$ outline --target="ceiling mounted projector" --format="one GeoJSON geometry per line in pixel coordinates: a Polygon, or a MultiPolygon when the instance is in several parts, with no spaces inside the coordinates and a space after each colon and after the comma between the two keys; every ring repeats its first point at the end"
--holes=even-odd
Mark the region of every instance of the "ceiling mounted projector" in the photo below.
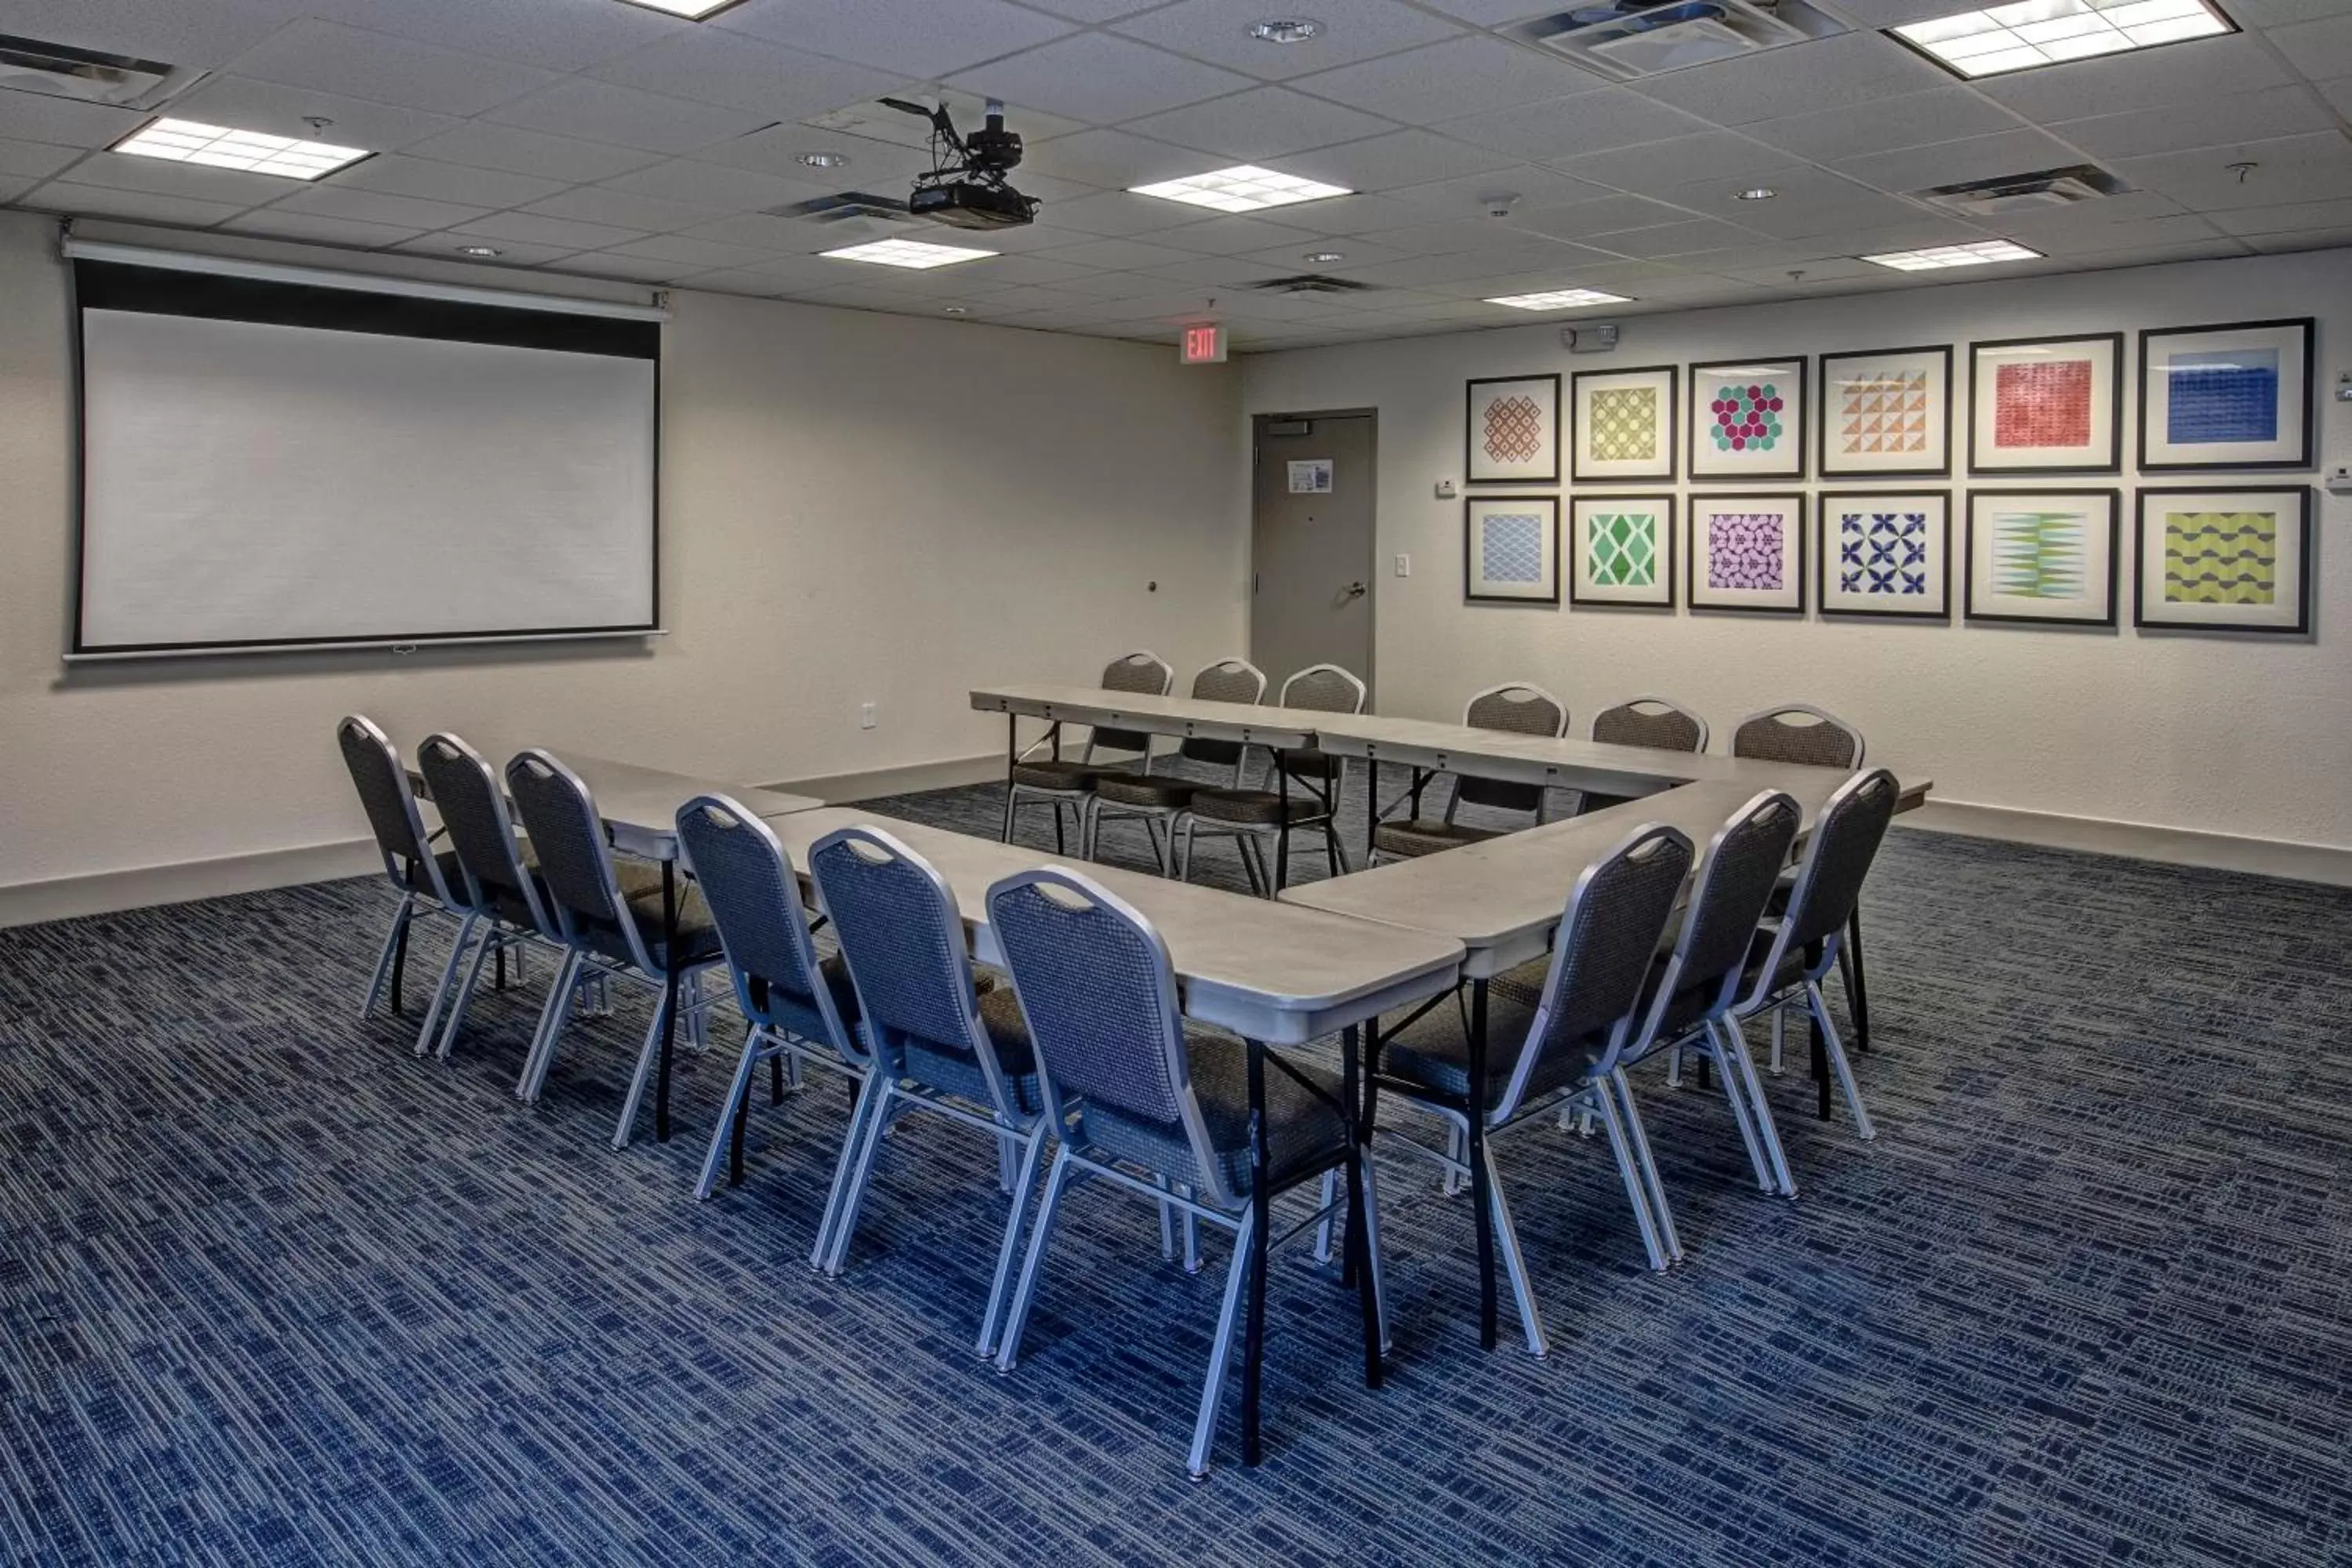
{"type": "Polygon", "coordinates": [[[967,138],[960,134],[945,107],[886,98],[883,104],[929,121],[932,170],[916,178],[907,205],[909,215],[961,228],[988,230],[1030,224],[1040,203],[1011,187],[1005,175],[1023,160],[1023,138],[1004,127],[1004,107],[1000,100],[987,100],[985,126],[967,138]]]}

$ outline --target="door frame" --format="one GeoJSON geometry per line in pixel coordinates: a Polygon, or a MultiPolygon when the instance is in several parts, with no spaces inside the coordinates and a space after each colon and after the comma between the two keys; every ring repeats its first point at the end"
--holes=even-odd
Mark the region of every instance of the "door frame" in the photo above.
{"type": "Polygon", "coordinates": [[[1256,548],[1258,534],[1256,484],[1262,457],[1263,426],[1269,422],[1368,417],[1372,444],[1370,561],[1367,563],[1367,613],[1369,627],[1367,668],[1360,672],[1369,691],[1377,694],[1376,668],[1378,658],[1378,563],[1381,558],[1378,468],[1380,411],[1375,405],[1335,409],[1262,412],[1252,414],[1252,531],[1249,658],[1255,663],[1255,617],[1258,569],[1256,548]]]}

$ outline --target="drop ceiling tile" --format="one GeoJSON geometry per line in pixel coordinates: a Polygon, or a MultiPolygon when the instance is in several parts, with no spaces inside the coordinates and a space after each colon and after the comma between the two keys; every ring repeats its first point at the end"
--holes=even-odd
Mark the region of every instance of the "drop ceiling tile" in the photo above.
{"type": "Polygon", "coordinates": [[[2033,244],[2032,236],[2046,232],[2179,216],[2187,210],[2179,202],[2155,191],[2134,190],[2086,202],[2048,208],[2030,209],[2003,216],[1998,221],[2004,234],[2033,244]]]}
{"type": "Polygon", "coordinates": [[[1785,202],[1778,199],[1761,203],[1733,202],[1711,205],[1702,210],[1773,238],[1811,240],[1906,221],[1918,213],[1918,207],[1906,200],[1861,189],[1850,198],[1785,202]]]}
{"type": "Polygon", "coordinates": [[[1192,253],[1160,245],[1124,238],[1104,238],[1056,248],[1045,253],[1048,258],[1083,267],[1119,270],[1139,268],[1187,260],[1192,253]]]}
{"type": "Polygon", "coordinates": [[[487,208],[329,184],[304,187],[273,205],[276,210],[402,226],[411,232],[437,230],[487,216],[487,208]]]}
{"type": "Polygon", "coordinates": [[[2258,254],[2279,254],[2326,248],[2352,247],[2352,226],[2331,230],[2256,235],[2245,237],[2242,243],[2258,254]]]}
{"type": "Polygon", "coordinates": [[[2142,110],[2066,122],[2054,130],[2067,142],[2097,158],[2108,159],[2150,155],[2234,142],[2265,140],[2334,128],[2334,119],[2304,86],[2287,86],[2249,93],[2209,98],[2167,109],[2142,110]]]}
{"type": "Polygon", "coordinates": [[[410,155],[478,168],[486,168],[571,183],[608,179],[661,163],[658,154],[544,134],[530,131],[478,121],[460,125],[405,149],[410,155]]]}
{"type": "Polygon", "coordinates": [[[2352,119],[2352,78],[2345,78],[2318,84],[2318,89],[2339,114],[2352,119]]]}
{"type": "Polygon", "coordinates": [[[55,174],[83,155],[79,150],[40,142],[0,139],[0,176],[43,178],[55,174]]]}
{"type": "Polygon", "coordinates": [[[1017,184],[1033,172],[1108,190],[1118,190],[1195,174],[1216,165],[1215,161],[1194,149],[1179,147],[1116,130],[1092,128],[1030,150],[1014,177],[1017,184]]]}
{"type": "Polygon", "coordinates": [[[210,77],[171,104],[171,113],[180,118],[271,134],[314,140],[382,152],[397,150],[462,123],[454,117],[229,75],[210,77]],[[322,129],[309,122],[315,118],[331,122],[322,129]]]}
{"type": "Polygon", "coordinates": [[[144,124],[151,115],[28,92],[0,89],[0,136],[44,143],[87,148],[110,145],[144,124]]]}
{"type": "Polygon", "coordinates": [[[53,181],[41,185],[22,199],[26,205],[47,211],[163,223],[192,227],[209,227],[238,216],[244,209],[236,205],[165,195],[53,181]]]}
{"type": "MultiPolygon", "coordinates": [[[[928,118],[910,115],[873,100],[803,119],[814,129],[843,132],[919,151],[928,151],[930,130],[928,118]]],[[[1033,154],[1045,142],[1088,129],[1084,122],[1049,114],[1017,100],[1003,100],[1007,105],[1007,128],[1022,136],[1033,154]]],[[[940,100],[958,126],[968,130],[982,123],[986,101],[981,95],[940,87],[934,83],[911,90],[917,98],[940,100]]]]}
{"type": "Polygon", "coordinates": [[[397,154],[373,157],[330,177],[333,184],[490,208],[507,207],[537,200],[563,189],[561,180],[488,170],[397,154]]]}
{"type": "Polygon", "coordinates": [[[690,264],[704,269],[749,267],[773,258],[770,252],[752,247],[676,235],[666,235],[632,239],[621,244],[598,247],[602,253],[635,258],[667,260],[690,264]]]}
{"type": "Polygon", "coordinates": [[[587,252],[559,259],[551,268],[563,273],[653,284],[672,282],[682,277],[710,268],[667,259],[624,256],[612,252],[587,252]]]}
{"type": "MultiPolygon", "coordinates": [[[[1967,88],[1955,86],[1744,124],[1742,133],[1760,142],[1805,158],[1822,161],[1856,155],[1864,152],[1885,152],[2021,128],[2018,115],[1967,88]]],[[[1958,0],[1934,0],[1949,9],[1958,0]]]]}
{"type": "Polygon", "coordinates": [[[1810,290],[1843,281],[1864,280],[1876,281],[1886,270],[1851,255],[1770,260],[1756,266],[1731,265],[1721,268],[1719,275],[1762,286],[1810,290]],[[1791,270],[1801,271],[1803,278],[1792,281],[1789,275],[1791,270]]]}
{"type": "Polygon", "coordinates": [[[543,265],[562,259],[574,253],[567,247],[530,244],[500,237],[478,234],[463,227],[417,237],[394,247],[412,254],[434,256],[481,265],[515,268],[543,265]],[[494,258],[463,257],[460,247],[486,246],[499,252],[494,258]]]}
{"type": "Polygon", "coordinates": [[[1008,288],[1024,285],[1052,285],[1091,275],[1091,269],[1082,266],[1054,260],[1045,256],[999,256],[989,262],[989,273],[994,287],[1008,288]]]}
{"type": "Polygon", "coordinates": [[[468,233],[507,241],[556,247],[565,252],[606,248],[645,237],[640,230],[515,211],[497,213],[467,222],[468,233]]]}
{"type": "Polygon", "coordinates": [[[1696,215],[1688,210],[1641,195],[1617,195],[1530,209],[1515,216],[1512,221],[1517,228],[1562,239],[1574,239],[1643,226],[1686,221],[1696,215]]]}
{"type": "Polygon", "coordinates": [[[1551,161],[1549,165],[1587,181],[1642,195],[1703,179],[1761,176],[1795,166],[1798,161],[1784,152],[1761,145],[1728,131],[1717,131],[1551,161]]]}
{"type": "Polygon", "coordinates": [[[692,291],[756,298],[781,298],[795,286],[791,280],[740,269],[716,269],[688,274],[679,279],[677,287],[692,291]]]}
{"type": "Polygon", "coordinates": [[[1254,79],[1107,34],[1085,32],[957,76],[952,84],[971,90],[1040,106],[1049,112],[1105,126],[1252,87],[1254,79]]]}
{"type": "Polygon", "coordinates": [[[604,187],[627,193],[719,206],[734,212],[758,212],[829,194],[827,186],[756,171],[730,168],[693,160],[675,159],[598,182],[604,187]]]}
{"type": "Polygon", "coordinates": [[[2352,14],[2342,14],[2275,28],[2266,35],[2296,69],[2314,81],[2352,73],[2352,14]]]}
{"type": "Polygon", "coordinates": [[[1444,255],[1425,255],[1349,268],[1349,275],[1382,287],[1423,288],[1467,279],[1486,279],[1507,275],[1564,279],[1573,268],[1578,253],[1565,247],[1544,244],[1524,244],[1444,255]]]}
{"type": "Polygon", "coordinates": [[[1395,130],[1393,122],[1279,87],[1265,87],[1129,121],[1130,131],[1188,148],[1216,153],[1237,162],[1265,164],[1286,154],[1369,137],[1388,141],[1380,133],[1395,130]]]}
{"type": "Polygon", "coordinates": [[[906,80],[942,78],[970,66],[1030,48],[1072,32],[1071,23],[997,0],[956,0],[950,5],[932,0],[753,0],[714,16],[713,25],[894,72],[906,80]]]}
{"type": "Polygon", "coordinates": [[[1867,28],[1883,29],[1949,16],[1967,7],[1964,0],[1840,0],[1839,9],[1859,26],[1867,28]]]}
{"type": "Polygon", "coordinates": [[[1300,44],[1274,45],[1254,37],[1250,26],[1274,15],[1262,0],[1181,0],[1178,3],[1116,25],[1113,30],[1183,54],[1267,79],[1283,79],[1456,37],[1460,26],[1391,0],[1353,0],[1334,9],[1322,36],[1300,44]]]}
{"type": "Polygon", "coordinates": [[[572,78],[497,109],[485,117],[490,121],[553,134],[660,153],[683,153],[747,134],[769,122],[761,115],[698,104],[586,78],[572,78]]]}
{"type": "Polygon", "coordinates": [[[1919,55],[1875,31],[1863,31],[1771,49],[1754,56],[1663,74],[1640,82],[1637,91],[1721,123],[1736,126],[1785,116],[1793,105],[1828,110],[1948,85],[1952,78],[1919,55]]]}
{"type": "MultiPolygon", "coordinates": [[[[377,249],[396,246],[413,237],[416,231],[402,226],[267,209],[246,214],[222,226],[229,232],[261,235],[272,237],[362,249],[377,249]]],[[[446,241],[441,247],[445,255],[450,247],[446,241]]]]}
{"type": "Polygon", "coordinates": [[[1338,184],[1353,191],[1393,194],[1401,188],[1468,177],[1486,177],[1500,170],[1538,178],[1540,173],[1504,154],[1414,128],[1305,153],[1285,161],[1284,172],[1338,184]]]}
{"type": "Polygon", "coordinates": [[[1174,227],[1202,214],[1205,209],[1122,192],[1107,192],[1073,201],[1050,204],[1041,215],[1053,226],[1094,237],[1121,237],[1174,227]]]}
{"type": "MultiPolygon", "coordinates": [[[[565,72],[580,71],[633,50],[697,31],[695,23],[634,5],[583,5],[575,0],[403,0],[388,5],[382,0],[339,0],[339,19],[442,47],[565,72]]],[[[324,15],[323,0],[309,0],[299,8],[324,15]]]]}
{"type": "Polygon", "coordinates": [[[1358,195],[1305,203],[1279,209],[1280,221],[1286,226],[1307,229],[1326,236],[1348,235],[1418,225],[1427,221],[1423,212],[1383,195],[1358,195]]]}
{"type": "Polygon", "coordinates": [[[1296,270],[1308,268],[1344,275],[1358,268],[1403,259],[1414,253],[1360,237],[1333,238],[1328,236],[1309,235],[1302,244],[1285,243],[1244,253],[1233,259],[1256,268],[1296,270]],[[1305,260],[1305,252],[1338,251],[1343,259],[1336,262],[1311,263],[1305,260]]]}
{"type": "Polygon", "coordinates": [[[70,173],[75,183],[231,204],[241,208],[265,204],[304,187],[301,183],[282,177],[187,164],[113,153],[96,153],[82,160],[70,173]]]}
{"type": "Polygon", "coordinates": [[[1179,289],[1193,286],[1160,274],[1156,268],[1150,271],[1103,271],[1068,279],[1055,287],[1066,292],[1097,301],[1129,300],[1166,294],[1179,289]]]}
{"type": "Polygon", "coordinates": [[[1618,87],[1597,86],[1576,95],[1485,111],[1443,121],[1435,128],[1446,136],[1530,161],[1544,161],[1706,132],[1714,128],[1707,121],[1618,87]]]}
{"type": "Polygon", "coordinates": [[[1457,221],[1479,230],[1478,242],[1486,243],[1517,226],[1519,213],[1606,195],[1607,188],[1536,165],[1515,165],[1468,176],[1432,182],[1384,193],[1392,201],[1422,215],[1425,220],[1457,221]],[[1492,205],[1509,197],[1508,215],[1499,219],[1492,216],[1492,205]]]}
{"type": "Polygon", "coordinates": [[[1591,237],[1585,243],[1618,255],[1642,259],[1671,258],[1703,252],[1736,248],[1762,249],[1769,242],[1764,237],[1739,226],[1711,219],[1695,219],[1685,222],[1645,227],[1591,237]]]}
{"type": "Polygon", "coordinates": [[[2217,228],[2200,216],[2181,215],[2139,221],[2082,225],[2027,231],[2012,229],[2011,237],[2052,256],[2095,254],[2211,240],[2217,237],[2217,228]]]}
{"type": "Polygon", "coordinates": [[[1538,16],[1563,8],[1557,3],[1546,4],[1541,0],[1424,0],[1431,9],[1447,14],[1478,26],[1494,26],[1538,16]]]}
{"type": "Polygon", "coordinates": [[[2210,221],[2223,233],[2252,237],[2352,227],[2352,199],[2335,200],[2238,209],[2213,214],[2210,221]]]}
{"type": "Polygon", "coordinates": [[[1150,275],[1167,281],[1202,286],[1217,285],[1230,288],[1269,278],[1308,270],[1333,271],[1339,269],[1305,262],[1298,252],[1287,251],[1276,262],[1229,256],[1201,256],[1181,262],[1148,269],[1150,275]]]}
{"type": "Polygon", "coordinates": [[[610,226],[643,233],[682,231],[723,216],[727,209],[713,205],[678,202],[593,186],[581,186],[553,194],[522,206],[524,212],[543,216],[610,226]]]}
{"type": "Polygon", "coordinates": [[[288,20],[286,8],[231,0],[173,0],[163,5],[135,0],[11,0],[0,9],[0,31],[12,36],[195,68],[217,68],[268,37],[288,20]]]}
{"type": "Polygon", "coordinates": [[[2019,130],[1836,162],[1833,166],[1853,179],[1885,191],[1900,194],[1932,187],[2068,165],[2081,161],[2069,145],[2036,130],[2019,130]]]}
{"type": "Polygon", "coordinates": [[[236,59],[236,75],[373,101],[459,116],[472,116],[560,79],[554,73],[306,17],[291,24],[236,59]]]}
{"type": "Polygon", "coordinates": [[[1225,216],[1148,232],[1137,237],[1195,254],[1230,255],[1266,248],[1309,249],[1322,247],[1326,243],[1323,237],[1311,231],[1288,227],[1276,221],[1244,216],[1225,216]]]}
{"type": "Polygon", "coordinates": [[[767,120],[797,120],[872,99],[898,88],[904,79],[899,73],[825,58],[715,28],[695,28],[670,40],[613,60],[591,72],[598,79],[677,99],[757,114],[767,120]]]}
{"type": "Polygon", "coordinates": [[[1294,79],[1300,89],[1412,125],[1459,116],[1463,108],[1477,104],[1497,108],[1569,95],[1594,81],[1590,74],[1491,37],[1474,35],[1423,47],[1405,52],[1294,79]]]}
{"type": "Polygon", "coordinates": [[[887,192],[902,196],[915,175],[932,166],[927,154],[882,142],[814,129],[796,123],[783,123],[701,150],[696,155],[700,161],[771,173],[834,188],[887,192]],[[800,160],[817,153],[847,158],[846,165],[814,169],[800,160]]]}
{"type": "Polygon", "coordinates": [[[857,242],[863,238],[913,232],[895,226],[873,225],[853,220],[829,224],[804,218],[788,218],[763,213],[747,213],[716,219],[685,229],[685,237],[743,246],[766,252],[800,255],[857,242]],[[856,225],[853,234],[848,225],[856,225]]]}
{"type": "Polygon", "coordinates": [[[1984,79],[1976,89],[2033,121],[2047,123],[2143,109],[2162,109],[2198,102],[2213,96],[2252,91],[2294,79],[2261,40],[2242,34],[2179,43],[2155,49],[2042,68],[1984,79]]]}
{"type": "Polygon", "coordinates": [[[2269,28],[2288,26],[2299,22],[2320,19],[2347,14],[2345,0],[2229,0],[2229,13],[2242,26],[2269,28]]]}
{"type": "Polygon", "coordinates": [[[2116,170],[2131,182],[2158,191],[2199,212],[2340,199],[2352,195],[2352,147],[2341,132],[2333,132],[2252,142],[2117,162],[2116,170]],[[2242,162],[2254,164],[2242,181],[2228,165],[2242,162]]]}
{"type": "MultiPolygon", "coordinates": [[[[1457,254],[1497,243],[1497,236],[1503,232],[1500,225],[1486,230],[1465,221],[1419,224],[1371,231],[1371,237],[1388,247],[1410,255],[1436,255],[1457,254]]],[[[1509,237],[1519,237],[1525,231],[1514,231],[1509,237]]]]}

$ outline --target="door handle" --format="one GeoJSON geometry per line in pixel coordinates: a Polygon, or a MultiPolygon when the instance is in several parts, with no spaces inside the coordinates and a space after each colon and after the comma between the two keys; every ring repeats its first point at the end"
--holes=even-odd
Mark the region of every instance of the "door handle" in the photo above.
{"type": "Polygon", "coordinates": [[[1351,599],[1363,596],[1368,591],[1366,584],[1360,580],[1348,584],[1345,593],[1347,598],[1351,599]]]}

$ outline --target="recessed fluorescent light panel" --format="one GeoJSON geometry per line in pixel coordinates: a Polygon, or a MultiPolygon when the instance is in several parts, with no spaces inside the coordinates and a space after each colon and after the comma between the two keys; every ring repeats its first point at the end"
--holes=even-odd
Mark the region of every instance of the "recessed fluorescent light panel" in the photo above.
{"type": "Polygon", "coordinates": [[[939,245],[902,239],[887,239],[822,252],[823,257],[916,269],[926,269],[987,258],[998,253],[984,249],[939,245]]]}
{"type": "Polygon", "coordinates": [[[1534,311],[1549,310],[1632,302],[1629,298],[1589,289],[1564,289],[1486,299],[1486,303],[1534,311]]]}
{"type": "Polygon", "coordinates": [[[1241,165],[1171,181],[1131,188],[1130,192],[1234,214],[1352,194],[1349,190],[1252,165],[1241,165]]]}
{"type": "Polygon", "coordinates": [[[739,0],[626,0],[630,4],[692,20],[702,20],[740,1],[739,0]]]}
{"type": "Polygon", "coordinates": [[[2041,258],[2042,253],[2008,240],[1989,240],[1864,256],[1859,259],[1897,270],[1916,271],[2041,258]]]}
{"type": "Polygon", "coordinates": [[[2204,0],[2024,0],[2019,4],[1976,10],[1890,29],[1893,35],[1965,79],[1985,77],[2232,32],[2233,25],[2204,0]]]}
{"type": "Polygon", "coordinates": [[[113,151],[126,154],[310,181],[373,155],[369,151],[167,118],[153,121],[115,145],[113,151]]]}

